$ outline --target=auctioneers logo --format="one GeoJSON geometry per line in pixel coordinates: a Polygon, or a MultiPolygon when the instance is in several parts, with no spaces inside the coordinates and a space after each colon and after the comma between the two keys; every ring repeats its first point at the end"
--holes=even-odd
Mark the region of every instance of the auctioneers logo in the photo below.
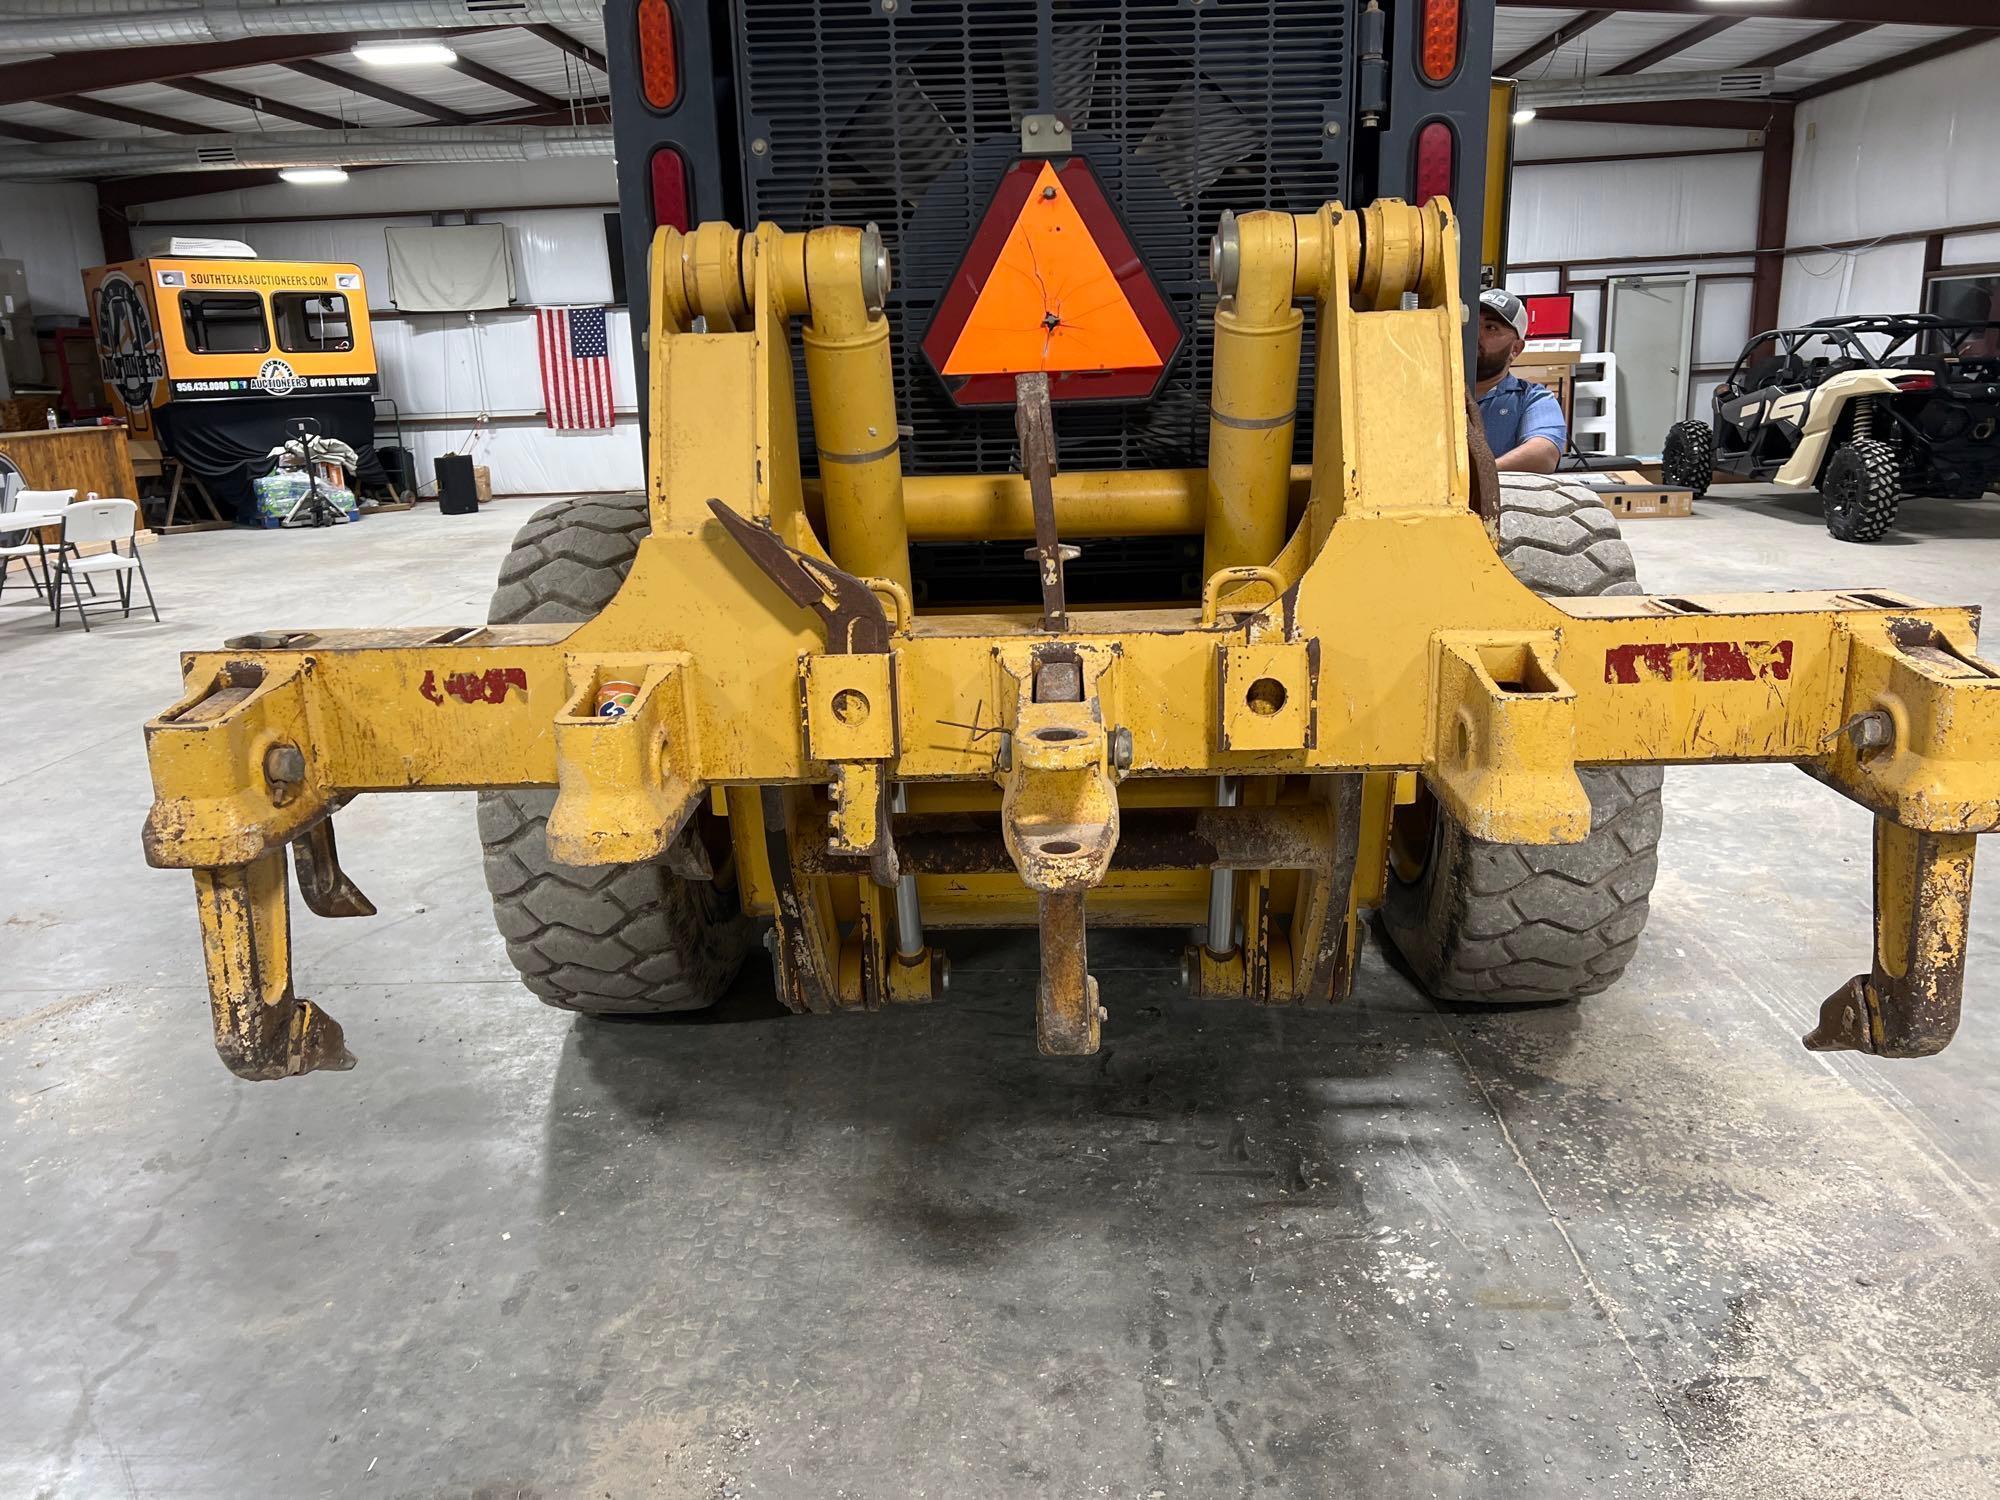
{"type": "Polygon", "coordinates": [[[144,297],[129,277],[115,271],[104,278],[96,293],[96,339],[101,375],[130,413],[151,408],[155,384],[165,373],[158,337],[144,297]]]}
{"type": "Polygon", "coordinates": [[[286,396],[299,388],[302,382],[290,364],[281,358],[273,357],[263,362],[256,377],[252,383],[254,387],[274,396],[286,396]]]}

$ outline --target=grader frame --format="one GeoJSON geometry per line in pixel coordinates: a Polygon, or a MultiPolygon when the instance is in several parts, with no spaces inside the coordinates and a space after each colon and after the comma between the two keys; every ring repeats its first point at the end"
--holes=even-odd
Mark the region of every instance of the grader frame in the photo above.
{"type": "MultiPolygon", "coordinates": [[[[156,797],[143,837],[153,865],[193,870],[218,1051],[238,1075],[261,1079],[352,1065],[340,1027],[292,985],[286,846],[309,907],[327,917],[373,912],[338,865],[331,816],[364,792],[556,787],[549,851],[574,866],[658,860],[695,879],[714,870],[696,824],[724,817],[742,907],[770,920],[779,994],[793,1010],[825,1012],[934,998],[948,971],[931,937],[957,926],[1039,925],[1038,1043],[1050,1055],[1095,1051],[1104,1015],[1086,959],[1086,924],[1209,926],[1187,965],[1195,992],[1275,1004],[1335,1000],[1350,991],[1363,913],[1383,898],[1391,824],[1422,784],[1475,838],[1540,845],[1581,840],[1591,821],[1577,766],[1790,761],[1875,813],[1875,958],[1828,1000],[1807,1045],[1915,1057],[1946,1046],[1959,1018],[1975,835],[2000,823],[2000,672],[1976,657],[1977,613],[1876,591],[1546,600],[1516,581],[1497,556],[1468,447],[1456,228],[1448,203],[1248,213],[1218,235],[1210,466],[1193,471],[932,478],[902,477],[882,303],[888,268],[875,235],[857,228],[659,231],[651,255],[649,533],[612,604],[585,624],[258,633],[184,656],[185,694],[146,728],[156,797]],[[1198,606],[1066,610],[1059,589],[1066,547],[1093,537],[1175,528],[1204,530],[1207,582],[1198,606]],[[1057,602],[1053,610],[917,613],[910,604],[909,540],[938,536],[1020,537],[1057,602]],[[1319,328],[1311,472],[1289,468],[1305,298],[1319,328]],[[791,359],[798,318],[822,478],[802,480],[791,359]],[[624,717],[597,716],[598,687],[614,678],[640,685],[624,717]]],[[[1031,415],[1022,422],[1024,457],[1041,448],[1031,415]]]]}

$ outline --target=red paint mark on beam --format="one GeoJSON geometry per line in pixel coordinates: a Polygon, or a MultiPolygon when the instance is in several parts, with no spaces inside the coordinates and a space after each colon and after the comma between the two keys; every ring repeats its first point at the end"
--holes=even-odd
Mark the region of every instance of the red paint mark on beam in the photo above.
{"type": "Polygon", "coordinates": [[[1677,645],[1638,643],[1610,647],[1606,652],[1604,682],[1624,685],[1666,681],[1743,682],[1759,680],[1785,681],[1790,678],[1794,647],[1792,640],[1776,641],[1700,642],[1677,645]]]}
{"type": "Polygon", "coordinates": [[[442,705],[447,695],[469,705],[476,703],[500,704],[510,688],[518,688],[525,696],[528,690],[525,669],[517,667],[495,668],[479,673],[466,671],[450,673],[440,686],[434,671],[427,670],[419,689],[421,695],[434,704],[442,705]]]}

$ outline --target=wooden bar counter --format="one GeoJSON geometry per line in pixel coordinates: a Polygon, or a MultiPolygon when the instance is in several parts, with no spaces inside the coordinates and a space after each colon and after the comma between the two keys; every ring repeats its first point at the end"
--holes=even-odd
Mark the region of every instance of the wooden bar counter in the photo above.
{"type": "Polygon", "coordinates": [[[75,489],[79,500],[94,492],[102,498],[137,499],[137,484],[130,457],[127,430],[122,426],[79,426],[0,433],[0,451],[20,469],[27,488],[39,490],[75,489]]]}

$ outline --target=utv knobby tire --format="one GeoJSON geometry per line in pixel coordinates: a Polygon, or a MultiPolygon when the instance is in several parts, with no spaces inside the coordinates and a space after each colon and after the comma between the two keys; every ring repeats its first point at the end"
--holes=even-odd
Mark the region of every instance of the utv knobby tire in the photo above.
{"type": "MultiPolygon", "coordinates": [[[[727,890],[675,877],[662,862],[596,867],[570,867],[550,859],[545,826],[554,791],[482,792],[477,809],[486,880],[508,955],[526,986],[551,1006],[597,1015],[639,1015],[704,1009],[719,999],[733,979],[747,951],[750,929],[727,890]]],[[[611,600],[625,577],[650,522],[644,495],[574,498],[541,509],[523,526],[503,564],[489,613],[489,623],[568,623],[590,619],[611,600]]]]}
{"type": "Polygon", "coordinates": [[[1886,534],[1895,521],[1902,484],[1898,455],[1894,445],[1878,440],[1857,438],[1836,447],[1823,466],[1820,483],[1825,523],[1829,532],[1838,539],[1854,542],[1871,542],[1886,534]]]}
{"type": "Polygon", "coordinates": [[[1688,420],[1674,424],[1669,430],[1663,443],[1662,478],[1665,484],[1691,490],[1697,499],[1705,494],[1714,475],[1715,435],[1708,422],[1688,420]]]}
{"type": "MultiPolygon", "coordinates": [[[[1420,838],[1409,868],[1392,868],[1382,914],[1384,926],[1419,984],[1436,999],[1493,1003],[1572,1001],[1604,990],[1620,976],[1636,949],[1657,871],[1662,772],[1656,765],[1579,771],[1592,808],[1592,831],[1581,844],[1526,847],[1475,840],[1425,791],[1417,808],[1399,811],[1399,834],[1408,834],[1405,814],[1416,820],[1420,838]]],[[[1545,596],[1596,596],[1640,593],[1632,557],[1611,514],[1593,492],[1549,475],[1503,475],[1500,552],[1511,572],[1545,596]]]]}

